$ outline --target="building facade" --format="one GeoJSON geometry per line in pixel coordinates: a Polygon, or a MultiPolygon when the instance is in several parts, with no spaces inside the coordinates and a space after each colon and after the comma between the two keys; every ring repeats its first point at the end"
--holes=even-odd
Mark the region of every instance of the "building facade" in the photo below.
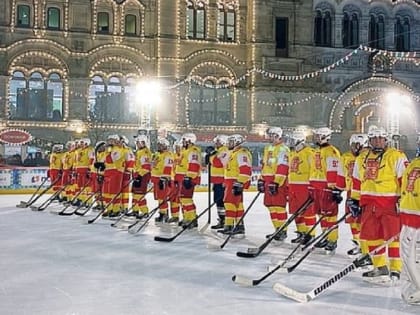
{"type": "Polygon", "coordinates": [[[344,150],[350,133],[367,131],[369,125],[381,125],[389,130],[403,150],[414,151],[418,129],[420,86],[420,5],[414,0],[196,0],[3,0],[0,4],[0,128],[20,128],[29,131],[34,137],[48,142],[65,141],[83,134],[97,141],[108,134],[119,133],[131,137],[141,129],[165,129],[179,134],[187,130],[196,132],[201,140],[209,140],[216,133],[242,133],[257,142],[267,126],[275,125],[290,130],[297,127],[308,131],[313,127],[328,126],[334,130],[333,141],[344,150]]]}

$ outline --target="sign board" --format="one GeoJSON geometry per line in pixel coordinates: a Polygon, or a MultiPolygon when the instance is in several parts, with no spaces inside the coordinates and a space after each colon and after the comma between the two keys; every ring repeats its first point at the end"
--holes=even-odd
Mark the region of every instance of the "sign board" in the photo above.
{"type": "Polygon", "coordinates": [[[0,132],[0,142],[2,142],[6,144],[13,145],[17,146],[25,144],[32,140],[32,137],[30,133],[26,131],[17,129],[6,129],[1,131],[0,132]]]}

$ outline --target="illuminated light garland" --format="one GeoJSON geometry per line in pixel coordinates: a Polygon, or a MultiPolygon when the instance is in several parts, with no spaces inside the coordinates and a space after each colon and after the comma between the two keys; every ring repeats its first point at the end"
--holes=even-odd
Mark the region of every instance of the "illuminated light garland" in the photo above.
{"type": "Polygon", "coordinates": [[[65,0],[64,7],[64,37],[66,38],[68,37],[69,29],[69,0],[65,0]]]}
{"type": "MultiPolygon", "coordinates": [[[[176,10],[175,21],[177,21],[176,26],[176,55],[175,80],[179,82],[180,76],[180,66],[181,66],[179,61],[181,54],[181,17],[180,19],[181,13],[181,5],[180,1],[176,1],[176,10]]],[[[180,123],[181,119],[180,112],[181,114],[180,105],[180,94],[179,87],[174,88],[176,92],[175,99],[175,111],[176,121],[180,123]]]]}
{"type": "Polygon", "coordinates": [[[182,61],[186,62],[198,56],[204,54],[208,54],[206,55],[213,53],[227,56],[237,64],[240,65],[245,65],[246,63],[241,61],[236,57],[232,54],[224,50],[219,49],[215,49],[211,48],[213,49],[203,49],[195,51],[189,55],[185,57],[182,61]]]}
{"type": "Polygon", "coordinates": [[[11,32],[12,34],[15,30],[16,22],[16,4],[16,0],[12,0],[11,17],[11,32]]]}
{"type": "MultiPolygon", "coordinates": [[[[378,82],[391,83],[396,86],[403,90],[407,91],[413,99],[418,103],[420,99],[420,96],[415,94],[415,92],[408,86],[398,81],[391,78],[375,77],[370,77],[370,78],[359,81],[351,85],[345,89],[337,99],[332,108],[330,116],[329,123],[330,128],[334,130],[334,132],[341,132],[342,129],[341,124],[343,117],[344,110],[350,106],[351,100],[343,104],[342,99],[347,96],[349,96],[351,90],[356,89],[361,85],[365,85],[371,81],[378,82]],[[341,108],[340,112],[336,112],[338,107],[341,108]]],[[[361,95],[371,92],[384,92],[389,90],[389,87],[376,87],[372,88],[366,88],[361,90],[358,95],[351,95],[351,99],[355,99],[361,95]]]]}
{"type": "MultiPolygon", "coordinates": [[[[413,0],[382,0],[382,2],[388,1],[388,5],[396,6],[402,4],[407,4],[415,6],[416,8],[420,8],[420,4],[413,0]]],[[[376,0],[368,0],[368,3],[372,3],[377,2],[376,0]]]]}
{"type": "Polygon", "coordinates": [[[34,35],[39,38],[42,34],[39,29],[38,25],[39,7],[38,1],[34,1],[34,25],[33,32],[34,30],[34,35]]]}
{"type": "Polygon", "coordinates": [[[22,64],[22,59],[26,58],[27,57],[41,57],[55,62],[62,68],[57,68],[56,71],[57,72],[63,75],[63,77],[67,77],[68,73],[68,69],[63,61],[54,55],[50,54],[52,53],[47,53],[43,51],[34,50],[32,51],[25,52],[21,54],[11,61],[9,69],[9,74],[12,74],[18,66],[18,64],[22,64]]]}
{"type": "MultiPolygon", "coordinates": [[[[114,56],[107,56],[109,57],[104,57],[93,64],[90,71],[89,77],[93,77],[95,72],[99,71],[98,69],[101,65],[105,63],[116,62],[120,64],[126,64],[131,66],[135,68],[137,72],[138,73],[132,74],[135,76],[141,76],[144,74],[143,71],[139,65],[135,63],[131,60],[124,57],[114,56]]],[[[122,76],[122,77],[126,76],[130,76],[130,74],[123,74],[119,72],[118,71],[118,76],[122,76]]]]}

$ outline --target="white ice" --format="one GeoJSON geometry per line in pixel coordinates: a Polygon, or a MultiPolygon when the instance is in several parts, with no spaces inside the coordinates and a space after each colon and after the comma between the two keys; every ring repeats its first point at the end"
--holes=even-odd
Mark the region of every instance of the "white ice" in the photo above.
{"type": "MultiPolygon", "coordinates": [[[[272,230],[267,211],[262,204],[262,197],[258,200],[245,220],[247,240],[231,240],[222,251],[215,252],[208,249],[206,244],[222,242],[213,237],[188,231],[171,243],[155,242],[153,236],[168,235],[168,230],[157,226],[152,222],[137,236],[110,227],[110,220],[102,220],[87,226],[85,217],[62,217],[49,212],[60,207],[55,204],[41,213],[14,207],[21,201],[28,200],[29,195],[1,195],[0,202],[0,314],[9,315],[20,314],[143,314],[217,315],[293,314],[369,314],[376,315],[419,314],[420,308],[404,304],[400,297],[400,286],[392,287],[373,286],[362,281],[360,272],[354,272],[339,281],[311,302],[303,304],[284,298],[273,291],[271,286],[277,281],[301,291],[309,291],[352,262],[344,253],[351,247],[349,227],[343,223],[340,229],[339,247],[336,255],[330,256],[314,253],[291,274],[276,273],[257,286],[249,288],[237,286],[230,278],[235,274],[257,279],[267,273],[267,266],[287,256],[291,249],[290,239],[294,236],[294,226],[289,227],[289,237],[284,245],[271,245],[257,258],[240,258],[236,256],[236,251],[261,244],[272,230]]],[[[196,193],[198,213],[207,206],[207,193],[196,193]]],[[[256,193],[245,193],[245,207],[250,203],[256,193]]],[[[216,211],[212,210],[212,222],[216,222],[216,211]]],[[[207,221],[207,214],[200,221],[200,227],[207,221]]],[[[148,203],[152,206],[157,203],[150,199],[148,203]]]]}

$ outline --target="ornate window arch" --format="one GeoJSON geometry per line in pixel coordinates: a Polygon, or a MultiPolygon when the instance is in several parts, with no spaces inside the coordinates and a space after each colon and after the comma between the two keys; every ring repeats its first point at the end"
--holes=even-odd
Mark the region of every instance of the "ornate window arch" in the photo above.
{"type": "Polygon", "coordinates": [[[344,48],[354,48],[358,46],[359,44],[359,15],[355,12],[350,12],[346,11],[343,13],[342,28],[342,39],[343,43],[342,43],[344,48]]]}
{"type": "Polygon", "coordinates": [[[411,17],[406,14],[397,14],[394,27],[394,37],[395,49],[398,51],[410,51],[411,39],[410,41],[411,17]]]}
{"type": "Polygon", "coordinates": [[[372,10],[369,15],[369,37],[368,35],[369,46],[373,48],[385,49],[385,40],[386,36],[385,31],[385,27],[386,17],[384,13],[378,10],[372,10]]]}

